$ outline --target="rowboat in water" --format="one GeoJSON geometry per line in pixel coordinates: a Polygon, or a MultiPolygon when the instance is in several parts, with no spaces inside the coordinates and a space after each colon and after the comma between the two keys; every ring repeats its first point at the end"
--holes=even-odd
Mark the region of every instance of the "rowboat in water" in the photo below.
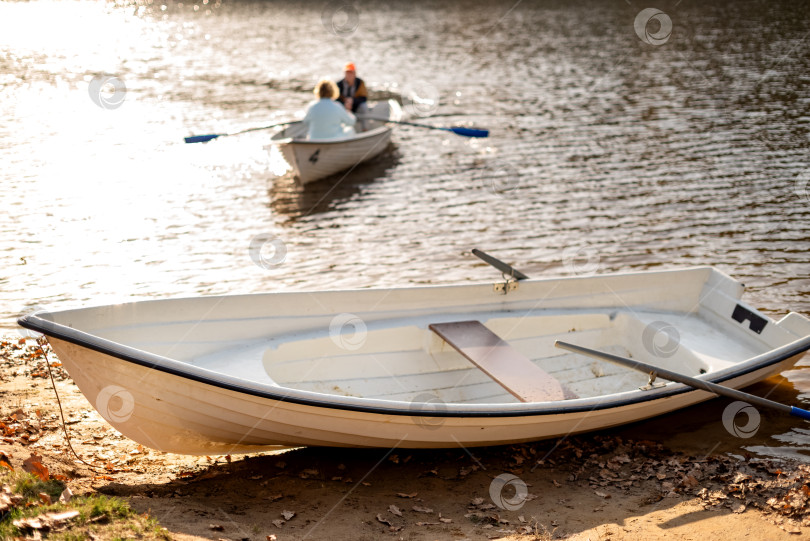
{"type": "MultiPolygon", "coordinates": [[[[319,140],[307,140],[307,126],[302,122],[292,123],[271,138],[292,170],[297,181],[303,185],[310,183],[351,168],[379,155],[389,145],[392,127],[379,120],[365,120],[363,131],[359,131],[361,122],[358,121],[357,132],[344,138],[319,140]]],[[[369,108],[368,116],[377,119],[389,119],[397,122],[402,116],[400,105],[392,99],[384,102],[380,102],[369,108]]]]}
{"type": "Polygon", "coordinates": [[[108,422],[127,437],[157,450],[196,455],[247,453],[296,446],[443,448],[524,442],[613,427],[678,410],[712,398],[712,394],[677,382],[650,382],[646,374],[553,347],[557,340],[631,358],[737,390],[791,367],[810,347],[810,320],[794,312],[776,321],[741,301],[743,285],[711,267],[698,268],[463,285],[239,295],[156,300],[32,314],[18,320],[21,326],[44,334],[81,391],[108,422]]]}

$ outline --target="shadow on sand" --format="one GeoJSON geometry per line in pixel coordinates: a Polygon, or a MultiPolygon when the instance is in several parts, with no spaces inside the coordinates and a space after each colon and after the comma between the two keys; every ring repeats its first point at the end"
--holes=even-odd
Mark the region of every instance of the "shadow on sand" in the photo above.
{"type": "MultiPolygon", "coordinates": [[[[654,466],[672,458],[683,459],[652,442],[626,440],[610,435],[596,435],[543,442],[490,448],[442,450],[301,448],[277,454],[257,456],[215,464],[187,479],[161,484],[129,486],[111,483],[100,491],[129,498],[133,510],[149,513],[173,533],[213,538],[264,540],[270,533],[284,539],[378,539],[396,532],[396,538],[419,539],[487,538],[514,535],[521,539],[545,539],[560,538],[595,529],[613,530],[614,538],[655,539],[639,529],[642,522],[663,538],[669,529],[685,522],[674,518],[673,508],[694,497],[694,487],[677,487],[677,473],[673,471],[670,479],[676,484],[675,495],[664,496],[654,466]],[[493,478],[509,473],[506,484],[493,492],[493,478]],[[652,525],[646,517],[653,513],[662,515],[652,525]],[[513,503],[523,487],[528,497],[513,503]]],[[[687,521],[722,518],[732,512],[726,509],[707,511],[694,504],[695,516],[682,509],[687,521]]]]}

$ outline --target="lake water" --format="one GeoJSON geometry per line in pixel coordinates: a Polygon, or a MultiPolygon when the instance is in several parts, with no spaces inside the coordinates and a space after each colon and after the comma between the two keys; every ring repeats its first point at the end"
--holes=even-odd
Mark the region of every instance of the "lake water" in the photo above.
{"type": "MultiPolygon", "coordinates": [[[[33,1],[0,3],[0,292],[0,328],[13,333],[15,317],[36,305],[53,308],[171,296],[494,280],[500,275],[468,254],[477,246],[537,277],[712,265],[747,284],[746,301],[776,317],[793,310],[810,315],[810,21],[792,2],[663,2],[650,7],[622,2],[294,2],[197,0],[186,2],[33,1]],[[226,133],[296,118],[312,97],[310,89],[321,76],[339,77],[346,61],[354,61],[375,99],[402,96],[412,117],[437,126],[467,125],[491,129],[488,139],[466,139],[445,132],[397,127],[391,148],[378,159],[333,182],[301,190],[291,181],[277,152],[267,149],[270,130],[223,138],[209,144],[185,145],[184,135],[226,133]],[[273,238],[287,255],[278,265],[255,265],[247,249],[256,238],[273,238]]],[[[654,435],[671,445],[700,453],[714,448],[742,454],[810,456],[810,430],[763,412],[761,429],[750,440],[729,436],[720,421],[726,401],[719,401],[628,429],[627,434],[654,435]]],[[[803,367],[753,389],[771,398],[810,408],[810,372],[803,367]]],[[[276,262],[282,253],[264,255],[276,262]]]]}

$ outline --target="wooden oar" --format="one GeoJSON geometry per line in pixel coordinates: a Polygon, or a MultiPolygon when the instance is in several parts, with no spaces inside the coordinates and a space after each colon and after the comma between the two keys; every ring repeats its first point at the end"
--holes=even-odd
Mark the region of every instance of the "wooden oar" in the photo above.
{"type": "Polygon", "coordinates": [[[358,116],[358,118],[369,120],[374,120],[382,122],[398,124],[419,127],[436,130],[449,131],[458,135],[466,137],[479,138],[484,138],[489,136],[489,130],[460,127],[438,127],[429,125],[404,121],[398,121],[381,118],[366,116],[358,116]]]}
{"type": "Polygon", "coordinates": [[[704,390],[715,394],[746,402],[766,408],[771,408],[784,413],[810,421],[810,411],[787,405],[713,383],[634,360],[564,342],[557,340],[554,345],[559,348],[564,349],[584,355],[608,361],[647,373],[654,377],[658,377],[687,385],[696,389],[704,390]]]}
{"type": "Polygon", "coordinates": [[[282,126],[293,124],[300,121],[290,121],[272,125],[252,128],[237,132],[231,133],[216,134],[198,135],[186,137],[184,139],[186,144],[206,142],[219,137],[229,136],[242,134],[254,131],[269,129],[282,126]]]}
{"type": "Polygon", "coordinates": [[[518,280],[528,279],[528,276],[502,261],[475,248],[471,250],[473,254],[494,267],[503,273],[518,280]]]}

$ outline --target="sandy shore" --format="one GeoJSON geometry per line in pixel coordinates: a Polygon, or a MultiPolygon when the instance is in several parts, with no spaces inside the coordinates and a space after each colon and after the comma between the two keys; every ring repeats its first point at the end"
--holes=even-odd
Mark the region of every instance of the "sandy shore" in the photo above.
{"type": "Polygon", "coordinates": [[[76,459],[67,446],[43,354],[32,341],[24,344],[11,335],[0,341],[0,421],[4,432],[0,447],[16,469],[35,451],[52,474],[64,475],[73,493],[99,492],[124,498],[136,512],[152,515],[175,539],[281,540],[292,539],[388,539],[433,540],[491,539],[652,540],[798,539],[810,532],[810,466],[786,461],[740,460],[725,456],[692,457],[670,451],[656,442],[624,440],[609,433],[505,447],[432,451],[305,448],[245,457],[191,457],[161,453],[144,448],[115,432],[90,406],[53,355],[49,355],[74,449],[92,468],[76,459]]]}

